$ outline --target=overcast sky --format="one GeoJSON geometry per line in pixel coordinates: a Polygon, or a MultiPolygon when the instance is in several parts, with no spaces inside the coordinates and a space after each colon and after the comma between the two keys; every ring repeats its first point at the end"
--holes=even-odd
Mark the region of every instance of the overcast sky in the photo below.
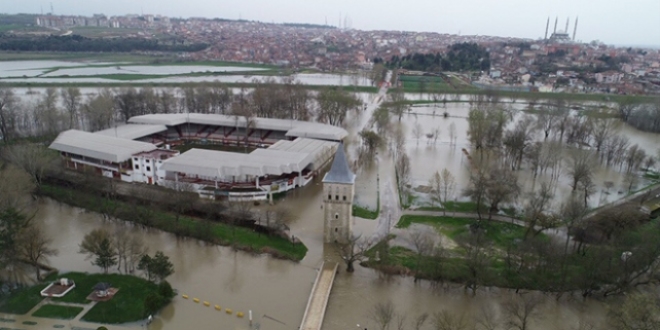
{"type": "Polygon", "coordinates": [[[159,14],[174,17],[217,17],[233,19],[239,18],[269,22],[294,22],[324,24],[338,25],[340,17],[349,16],[353,28],[368,30],[392,30],[425,31],[456,34],[469,34],[507,36],[531,38],[542,38],[545,32],[546,20],[550,16],[550,32],[554,27],[555,17],[559,16],[558,30],[564,30],[567,16],[571,19],[569,31],[572,35],[575,16],[579,16],[577,39],[584,41],[600,40],[608,44],[660,46],[660,0],[426,0],[210,0],[0,0],[0,12],[13,13],[33,13],[48,12],[52,2],[55,14],[90,15],[97,12],[109,15],[121,15],[131,13],[159,14]]]}

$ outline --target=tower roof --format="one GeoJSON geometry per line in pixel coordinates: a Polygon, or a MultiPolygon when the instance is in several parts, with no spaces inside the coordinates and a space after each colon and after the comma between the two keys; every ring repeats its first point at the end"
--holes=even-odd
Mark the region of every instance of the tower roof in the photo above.
{"type": "Polygon", "coordinates": [[[323,180],[324,183],[336,183],[353,184],[355,181],[355,175],[350,169],[345,155],[343,143],[340,143],[338,147],[332,163],[331,168],[326,174],[323,180]]]}

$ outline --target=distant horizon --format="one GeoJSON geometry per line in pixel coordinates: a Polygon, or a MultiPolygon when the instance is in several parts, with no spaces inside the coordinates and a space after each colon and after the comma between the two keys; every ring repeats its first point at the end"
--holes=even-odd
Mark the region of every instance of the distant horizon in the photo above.
{"type": "Polygon", "coordinates": [[[614,46],[638,45],[648,48],[660,48],[660,0],[631,0],[626,2],[603,0],[596,5],[568,0],[541,0],[533,2],[525,0],[503,0],[496,2],[480,0],[464,0],[459,3],[445,3],[432,0],[408,0],[403,7],[400,2],[391,0],[369,1],[336,0],[331,3],[326,2],[303,0],[231,2],[226,0],[188,0],[184,2],[172,0],[114,0],[110,2],[94,0],[81,2],[74,0],[22,0],[4,9],[8,14],[31,13],[37,15],[50,11],[52,3],[54,15],[75,15],[90,16],[96,13],[114,16],[152,14],[175,18],[197,18],[257,21],[267,23],[290,23],[324,25],[338,27],[345,26],[364,31],[402,31],[436,33],[453,35],[488,36],[537,40],[543,38],[549,19],[548,36],[555,28],[555,19],[557,31],[566,30],[566,20],[569,19],[568,33],[572,36],[575,26],[575,20],[579,19],[576,39],[588,43],[595,39],[614,46]]]}

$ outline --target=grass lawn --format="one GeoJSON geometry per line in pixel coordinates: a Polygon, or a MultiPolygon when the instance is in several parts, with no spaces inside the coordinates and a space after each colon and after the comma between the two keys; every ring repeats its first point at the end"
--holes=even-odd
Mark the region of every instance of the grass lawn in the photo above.
{"type": "MultiPolygon", "coordinates": [[[[472,202],[459,202],[449,201],[445,203],[447,213],[448,212],[462,212],[469,213],[476,212],[477,208],[476,203],[472,202]]],[[[437,207],[431,206],[433,207],[422,207],[418,210],[427,211],[441,211],[444,209],[441,207],[437,207]]]]}
{"type": "Polygon", "coordinates": [[[68,294],[64,298],[52,299],[55,301],[77,303],[90,303],[85,299],[93,290],[93,288],[97,283],[106,282],[119,289],[116,295],[110,300],[106,302],[99,302],[88,312],[82,318],[82,320],[99,323],[106,323],[115,324],[138,321],[145,317],[143,308],[145,299],[148,294],[157,292],[157,285],[142,278],[130,275],[114,274],[90,274],[74,272],[57,275],[57,278],[65,277],[71,279],[76,282],[76,287],[68,294]]]}
{"type": "Polygon", "coordinates": [[[47,304],[49,305],[44,305],[31,315],[37,317],[51,318],[62,319],[67,320],[75,318],[83,309],[82,307],[68,306],[53,305],[47,304]]]}
{"type": "MultiPolygon", "coordinates": [[[[151,293],[157,293],[157,285],[141,278],[128,275],[110,274],[91,274],[86,282],[89,283],[107,282],[120,289],[111,300],[104,302],[99,302],[80,319],[85,321],[99,323],[117,324],[137,321],[145,318],[144,307],[144,299],[151,293]]],[[[87,294],[92,291],[87,289],[87,294]]],[[[71,277],[71,273],[66,275],[71,277]]],[[[168,300],[165,305],[170,302],[168,300]]]]}
{"type": "Polygon", "coordinates": [[[30,287],[23,288],[13,292],[8,296],[0,296],[0,312],[4,313],[19,314],[25,314],[33,308],[44,299],[40,294],[40,291],[44,289],[48,284],[40,284],[30,287]]]}
{"type": "Polygon", "coordinates": [[[376,219],[378,216],[379,211],[377,210],[373,210],[359,206],[354,204],[352,208],[353,215],[361,218],[368,219],[376,219]]]}
{"type": "MultiPolygon", "coordinates": [[[[430,225],[434,227],[441,233],[453,239],[469,234],[470,226],[478,221],[470,219],[447,217],[424,216],[416,215],[403,215],[396,226],[399,228],[407,228],[413,223],[418,223],[430,225]]],[[[488,240],[492,241],[495,246],[504,248],[525,237],[526,228],[513,224],[493,221],[481,220],[481,226],[484,230],[485,235],[488,240]]]]}
{"type": "Polygon", "coordinates": [[[271,253],[276,256],[294,260],[301,260],[305,256],[307,249],[305,245],[301,243],[293,244],[288,240],[278,236],[271,236],[258,233],[249,228],[233,226],[218,222],[212,222],[186,216],[180,217],[177,224],[175,214],[156,209],[145,210],[148,207],[131,205],[125,202],[107,199],[71,188],[46,184],[43,184],[40,189],[41,194],[64,203],[96,212],[112,211],[117,218],[129,221],[136,221],[135,216],[136,212],[143,214],[152,214],[148,226],[184,236],[188,236],[222,245],[231,245],[243,250],[271,253]]]}

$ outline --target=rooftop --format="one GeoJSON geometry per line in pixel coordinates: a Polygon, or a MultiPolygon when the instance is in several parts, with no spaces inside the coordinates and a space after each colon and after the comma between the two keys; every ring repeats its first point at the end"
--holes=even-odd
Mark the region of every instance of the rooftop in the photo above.
{"type": "Polygon", "coordinates": [[[99,134],[103,135],[132,140],[137,139],[157,133],[163,132],[167,130],[167,127],[164,125],[149,125],[127,124],[128,125],[117,126],[117,127],[95,132],[95,134],[99,134]]]}
{"type": "Polygon", "coordinates": [[[343,143],[340,143],[336,153],[330,170],[326,174],[323,180],[324,183],[335,183],[354,184],[356,175],[352,172],[349,166],[345,155],[343,143]]]}
{"type": "Polygon", "coordinates": [[[136,141],[99,134],[86,132],[77,130],[68,130],[59,134],[55,140],[48,148],[60,151],[115,163],[120,163],[130,159],[133,154],[158,149],[155,145],[148,143],[136,141]]]}
{"type": "MultiPolygon", "coordinates": [[[[348,132],[340,127],[321,123],[283,119],[263,118],[254,117],[254,129],[286,131],[286,136],[291,137],[302,137],[337,141],[341,140],[347,136],[348,132]]],[[[131,117],[128,123],[137,124],[176,126],[186,123],[205,125],[215,125],[229,127],[245,127],[245,117],[224,115],[218,114],[181,113],[179,114],[153,114],[131,117]]]]}
{"type": "Polygon", "coordinates": [[[293,141],[280,141],[266,149],[257,149],[248,154],[200,149],[192,149],[178,156],[163,162],[162,168],[167,171],[172,171],[191,174],[211,178],[222,178],[232,176],[240,176],[244,175],[261,176],[271,175],[276,176],[296,172],[301,172],[311,164],[318,165],[319,161],[330,157],[326,154],[333,152],[338,143],[334,142],[299,138],[293,141]]]}

